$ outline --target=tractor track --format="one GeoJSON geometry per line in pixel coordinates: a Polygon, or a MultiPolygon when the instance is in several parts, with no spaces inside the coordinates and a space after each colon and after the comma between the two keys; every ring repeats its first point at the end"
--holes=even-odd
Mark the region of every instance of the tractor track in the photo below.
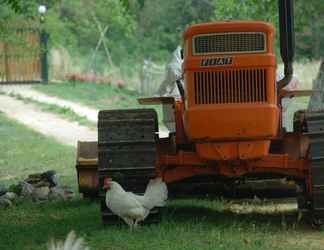
{"type": "Polygon", "coordinates": [[[300,122],[300,126],[295,128],[302,132],[303,135],[308,137],[310,146],[309,154],[310,164],[310,171],[307,188],[307,192],[306,196],[301,205],[301,209],[302,208],[310,211],[312,215],[314,224],[320,225],[324,224],[324,111],[301,111],[296,114],[296,116],[300,122]]]}
{"type": "MultiPolygon", "coordinates": [[[[156,138],[158,129],[157,116],[155,110],[147,109],[139,109],[135,110],[104,110],[99,112],[98,129],[98,155],[99,187],[103,186],[104,177],[110,177],[119,183],[126,191],[130,191],[139,194],[144,194],[148,181],[156,176],[155,164],[156,160],[156,138]]],[[[101,198],[101,208],[102,220],[104,224],[116,223],[120,220],[105,206],[105,192],[99,189],[99,195],[101,198]]],[[[144,223],[152,223],[159,221],[159,209],[153,209],[144,223]]]]}

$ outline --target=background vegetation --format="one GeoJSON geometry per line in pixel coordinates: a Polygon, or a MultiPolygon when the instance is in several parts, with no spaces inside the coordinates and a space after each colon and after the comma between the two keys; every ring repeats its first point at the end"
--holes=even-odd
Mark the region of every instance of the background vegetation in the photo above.
{"type": "MultiPolygon", "coordinates": [[[[27,18],[38,22],[39,16],[37,10],[38,4],[45,4],[48,9],[45,20],[45,26],[50,35],[50,48],[65,48],[73,58],[82,59],[84,68],[93,68],[101,73],[107,67],[116,66],[124,71],[131,71],[138,68],[145,58],[157,62],[164,62],[181,41],[181,34],[188,26],[194,23],[228,19],[244,19],[263,20],[271,22],[276,26],[278,26],[277,1],[273,0],[145,0],[98,0],[94,1],[78,0],[60,0],[56,1],[46,0],[2,0],[0,11],[0,17],[3,21],[8,23],[14,20],[27,18]],[[93,54],[98,42],[100,34],[98,27],[98,22],[103,28],[107,27],[107,31],[104,36],[109,54],[108,59],[104,45],[99,48],[94,60],[93,54]],[[20,14],[14,11],[20,9],[20,14]]],[[[324,55],[324,18],[322,14],[324,9],[324,1],[320,0],[305,1],[301,0],[295,0],[295,13],[297,58],[317,59],[324,55]]],[[[5,26],[2,26],[0,35],[5,33],[5,26]]]]}

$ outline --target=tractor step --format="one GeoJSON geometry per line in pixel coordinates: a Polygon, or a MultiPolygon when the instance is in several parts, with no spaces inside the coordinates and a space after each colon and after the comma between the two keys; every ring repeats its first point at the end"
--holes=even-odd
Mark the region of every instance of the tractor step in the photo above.
{"type": "MultiPolygon", "coordinates": [[[[150,179],[155,178],[156,174],[155,166],[156,160],[156,140],[158,128],[157,117],[155,110],[151,109],[136,109],[134,110],[104,110],[99,112],[98,125],[98,163],[99,189],[99,194],[101,201],[101,210],[102,220],[104,224],[118,224],[121,220],[116,216],[106,207],[105,200],[105,192],[102,190],[104,178],[108,177],[119,183],[126,191],[132,192],[138,194],[143,194],[150,179]]],[[[146,218],[145,223],[153,223],[159,221],[159,209],[153,209],[150,215],[146,218]]]]}

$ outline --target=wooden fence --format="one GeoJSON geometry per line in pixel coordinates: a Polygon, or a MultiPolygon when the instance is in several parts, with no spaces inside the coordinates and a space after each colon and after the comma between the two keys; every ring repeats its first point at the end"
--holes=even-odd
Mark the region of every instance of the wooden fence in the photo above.
{"type": "Polygon", "coordinates": [[[31,23],[6,27],[2,22],[0,25],[7,33],[0,34],[0,83],[23,83],[42,82],[42,72],[41,57],[42,55],[40,33],[38,27],[31,23]]]}
{"type": "Polygon", "coordinates": [[[142,70],[140,74],[140,85],[139,89],[138,89],[141,94],[145,96],[150,96],[156,94],[159,87],[162,82],[162,81],[165,76],[165,66],[158,65],[153,62],[149,60],[145,59],[142,66],[142,70]]]}

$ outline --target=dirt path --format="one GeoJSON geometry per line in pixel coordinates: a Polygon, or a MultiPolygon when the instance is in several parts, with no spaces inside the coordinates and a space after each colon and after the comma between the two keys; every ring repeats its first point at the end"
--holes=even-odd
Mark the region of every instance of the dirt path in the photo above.
{"type": "Polygon", "coordinates": [[[19,95],[25,98],[29,98],[39,102],[57,105],[57,106],[69,108],[79,115],[85,117],[89,120],[94,122],[98,122],[97,121],[98,110],[90,108],[81,104],[65,100],[55,97],[49,96],[38,91],[33,90],[30,85],[24,85],[20,86],[14,85],[3,85],[5,86],[0,86],[0,90],[5,93],[8,94],[12,93],[13,94],[19,95]]]}
{"type": "MultiPolygon", "coordinates": [[[[64,107],[68,108],[72,110],[77,114],[81,116],[85,117],[90,121],[97,123],[97,118],[99,110],[93,109],[78,103],[61,99],[57,97],[49,96],[41,92],[32,89],[30,85],[0,85],[0,91],[1,91],[9,95],[10,93],[34,100],[42,103],[53,104],[60,107],[64,107]]],[[[168,133],[167,129],[163,126],[164,127],[160,127],[159,136],[162,138],[168,137],[168,133]]]]}
{"type": "Polygon", "coordinates": [[[80,140],[86,141],[97,140],[97,132],[88,128],[84,126],[80,126],[77,122],[73,122],[67,121],[54,114],[48,113],[42,111],[36,106],[31,104],[27,104],[8,96],[0,95],[0,110],[4,113],[9,117],[16,120],[21,123],[47,136],[53,137],[61,143],[76,146],[77,141],[80,140]]]}

